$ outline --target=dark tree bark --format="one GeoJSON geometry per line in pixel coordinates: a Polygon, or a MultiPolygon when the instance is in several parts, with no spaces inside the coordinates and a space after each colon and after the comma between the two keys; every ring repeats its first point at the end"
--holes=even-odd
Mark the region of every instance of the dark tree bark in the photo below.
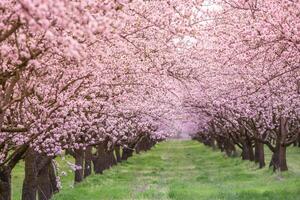
{"type": "Polygon", "coordinates": [[[0,200],[11,200],[11,170],[6,168],[2,169],[1,168],[0,175],[0,200]]]}
{"type": "Polygon", "coordinates": [[[138,154],[143,151],[145,152],[149,150],[153,147],[155,143],[149,136],[150,135],[145,135],[147,136],[143,136],[140,140],[135,146],[135,150],[137,154],[138,154]]]}
{"type": "Polygon", "coordinates": [[[219,151],[224,152],[225,149],[224,148],[223,142],[220,138],[216,140],[217,142],[217,147],[221,150],[219,151]]]}
{"type": "Polygon", "coordinates": [[[113,150],[109,150],[111,151],[107,152],[107,156],[109,159],[109,167],[111,167],[117,164],[117,163],[116,159],[114,155],[114,151],[113,150]]]}
{"type": "Polygon", "coordinates": [[[29,145],[25,144],[16,149],[10,156],[10,158],[7,163],[1,166],[0,169],[0,200],[11,200],[11,172],[12,170],[21,159],[23,159],[26,152],[28,148],[28,146],[29,145]]]}
{"type": "Polygon", "coordinates": [[[122,158],[120,159],[125,160],[126,160],[133,155],[133,150],[129,148],[125,147],[123,147],[122,158]]]}
{"type": "Polygon", "coordinates": [[[300,147],[300,132],[299,130],[296,141],[296,145],[294,145],[300,147]]]}
{"type": "Polygon", "coordinates": [[[56,167],[52,159],[51,165],[49,167],[49,172],[50,182],[52,190],[53,195],[54,194],[60,191],[59,190],[60,188],[58,187],[57,176],[56,167]]]}
{"type": "Polygon", "coordinates": [[[84,166],[84,153],[83,149],[79,148],[81,149],[76,149],[75,152],[75,164],[77,169],[75,171],[75,177],[74,179],[75,183],[83,182],[82,181],[84,177],[84,172],[83,174],[84,170],[83,168],[84,166]]]}
{"type": "Polygon", "coordinates": [[[116,145],[115,148],[116,161],[119,162],[121,162],[120,147],[120,145],[116,145]]]}
{"type": "Polygon", "coordinates": [[[151,149],[151,148],[155,146],[156,142],[157,141],[155,141],[149,137],[148,138],[147,142],[148,140],[147,145],[147,151],[151,149]]]}
{"type": "Polygon", "coordinates": [[[38,173],[37,164],[38,156],[36,152],[35,152],[31,149],[29,149],[25,157],[25,177],[23,182],[22,195],[22,200],[36,200],[37,182],[37,177],[38,173]]]}
{"type": "Polygon", "coordinates": [[[52,163],[50,163],[45,166],[39,171],[38,180],[38,199],[41,200],[49,200],[52,196],[53,195],[51,183],[50,179],[49,168],[51,164],[52,163]]]}
{"type": "Polygon", "coordinates": [[[145,144],[144,151],[147,151],[151,149],[155,144],[155,142],[148,136],[145,141],[145,144]]]}
{"type": "Polygon", "coordinates": [[[85,157],[84,172],[84,178],[85,178],[91,174],[92,170],[92,146],[89,146],[85,151],[85,157]]]}
{"type": "Polygon", "coordinates": [[[246,139],[247,140],[242,141],[243,146],[242,153],[242,159],[245,160],[254,161],[254,154],[252,144],[250,140],[246,139]]]}
{"type": "Polygon", "coordinates": [[[298,146],[298,141],[297,140],[293,142],[293,146],[296,147],[298,146]]]}
{"type": "Polygon", "coordinates": [[[216,149],[215,139],[211,137],[209,141],[210,145],[210,146],[213,150],[217,150],[216,149]]]}
{"type": "Polygon", "coordinates": [[[143,136],[138,143],[137,143],[135,148],[136,152],[136,153],[140,153],[142,151],[148,151],[151,147],[151,142],[149,136],[147,135],[148,136],[143,136]]]}
{"type": "Polygon", "coordinates": [[[141,152],[143,148],[142,145],[143,145],[142,142],[141,140],[140,144],[139,142],[135,148],[135,150],[136,154],[140,154],[140,152],[141,152]]]}
{"type": "Polygon", "coordinates": [[[280,171],[286,171],[288,170],[286,158],[286,151],[285,140],[287,136],[288,129],[287,118],[283,117],[281,117],[280,120],[280,128],[279,133],[277,137],[276,144],[275,149],[274,147],[272,158],[269,167],[272,167],[273,165],[273,171],[279,170],[280,171]]]}
{"type": "Polygon", "coordinates": [[[255,143],[255,162],[259,164],[259,168],[263,168],[265,165],[264,150],[264,144],[256,140],[255,143]]]}
{"type": "Polygon", "coordinates": [[[57,186],[57,182],[56,178],[55,167],[53,162],[51,158],[44,157],[42,161],[41,163],[40,161],[38,168],[39,168],[38,179],[38,189],[37,187],[38,193],[38,199],[41,200],[48,200],[52,198],[53,194],[59,191],[59,189],[57,186]]]}
{"type": "Polygon", "coordinates": [[[93,160],[94,170],[96,174],[102,174],[105,169],[107,168],[106,161],[107,160],[105,150],[105,144],[103,143],[99,143],[101,144],[97,145],[97,150],[96,155],[93,156],[93,160]]]}
{"type": "Polygon", "coordinates": [[[273,151],[272,159],[271,159],[269,167],[273,167],[273,171],[279,170],[280,171],[286,171],[288,170],[286,158],[286,147],[283,145],[278,145],[275,149],[274,153],[273,151]]]}
{"type": "Polygon", "coordinates": [[[280,171],[286,171],[288,170],[286,156],[286,146],[282,145],[281,145],[279,149],[279,160],[278,158],[279,162],[279,167],[280,171]]]}
{"type": "Polygon", "coordinates": [[[235,156],[236,152],[236,149],[233,142],[229,139],[224,139],[224,149],[227,156],[231,157],[235,156]]]}
{"type": "Polygon", "coordinates": [[[70,155],[75,158],[75,152],[71,149],[66,149],[65,151],[65,155],[70,155]]]}

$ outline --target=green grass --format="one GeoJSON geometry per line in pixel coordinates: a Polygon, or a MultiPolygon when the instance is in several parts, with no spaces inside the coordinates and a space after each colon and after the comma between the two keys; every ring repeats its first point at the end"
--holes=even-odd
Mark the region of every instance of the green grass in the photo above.
{"type": "MultiPolygon", "coordinates": [[[[54,200],[100,200],[123,199],[127,200],[136,199],[143,199],[164,200],[168,199],[185,200],[241,200],[245,199],[262,200],[295,200],[300,199],[300,148],[289,148],[288,153],[288,164],[290,171],[283,173],[274,173],[267,168],[259,170],[255,164],[247,161],[243,161],[239,158],[228,158],[218,151],[214,151],[194,141],[169,141],[161,143],[148,153],[144,153],[139,155],[135,155],[126,162],[114,167],[110,170],[105,171],[103,175],[93,175],[73,188],[69,186],[73,178],[68,176],[63,179],[63,188],[61,192],[55,196],[54,200]]],[[[271,153],[267,152],[267,159],[268,161],[271,153]]]]}

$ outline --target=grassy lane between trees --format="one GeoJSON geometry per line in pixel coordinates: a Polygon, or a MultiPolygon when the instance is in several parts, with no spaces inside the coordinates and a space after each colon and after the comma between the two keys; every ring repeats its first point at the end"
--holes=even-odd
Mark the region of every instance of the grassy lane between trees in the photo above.
{"type": "MultiPolygon", "coordinates": [[[[110,170],[105,171],[103,175],[93,175],[89,177],[81,184],[71,187],[72,181],[71,173],[62,179],[63,188],[61,192],[55,196],[54,200],[82,200],[143,199],[164,200],[168,199],[187,200],[223,200],[221,199],[232,200],[254,199],[257,200],[295,200],[300,199],[300,148],[289,148],[288,157],[289,171],[284,173],[274,173],[270,170],[266,168],[261,170],[254,164],[247,161],[243,161],[239,158],[227,158],[221,153],[210,149],[194,141],[167,141],[159,144],[150,151],[139,155],[135,155],[126,162],[114,167],[110,170]]],[[[14,181],[23,176],[19,173],[18,177],[14,176],[14,181]]],[[[271,155],[267,153],[267,163],[271,155]]],[[[13,186],[18,191],[18,184],[13,186]]],[[[18,197],[18,192],[13,197],[18,197]]],[[[57,163],[65,163],[60,160],[57,163]]]]}

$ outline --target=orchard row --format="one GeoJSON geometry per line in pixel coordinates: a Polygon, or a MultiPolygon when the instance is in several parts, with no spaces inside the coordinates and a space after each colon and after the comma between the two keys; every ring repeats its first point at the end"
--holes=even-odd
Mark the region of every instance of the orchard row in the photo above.
{"type": "Polygon", "coordinates": [[[195,97],[186,99],[186,104],[199,126],[193,137],[212,147],[217,147],[230,156],[234,156],[237,152],[236,147],[242,151],[241,157],[245,160],[257,161],[260,167],[265,167],[264,146],[272,152],[272,158],[269,166],[276,170],[285,171],[289,169],[286,158],[286,148],[293,144],[300,146],[300,22],[299,1],[226,1],[224,6],[218,9],[218,17],[208,31],[211,56],[207,56],[208,65],[204,79],[209,78],[209,85],[205,84],[200,85],[199,91],[194,90],[195,97]]]}
{"type": "Polygon", "coordinates": [[[165,124],[172,116],[172,108],[177,101],[172,100],[170,92],[176,87],[173,78],[168,74],[176,70],[180,54],[176,52],[175,40],[180,41],[186,22],[176,11],[185,12],[179,1],[172,4],[168,2],[120,1],[80,1],[58,0],[51,1],[35,0],[5,0],[0,2],[0,129],[0,200],[11,200],[11,181],[12,171],[20,161],[25,160],[24,179],[22,193],[22,200],[49,199],[59,189],[59,182],[53,162],[56,157],[68,153],[75,157],[75,163],[70,164],[75,172],[75,182],[79,182],[91,173],[92,167],[97,174],[116,163],[113,152],[116,151],[117,162],[131,156],[133,149],[148,149],[156,142],[165,138],[170,134],[165,124]]]}
{"type": "MultiPolygon", "coordinates": [[[[25,179],[23,187],[23,199],[35,199],[38,184],[44,184],[45,191],[53,181],[53,170],[49,165],[54,158],[67,152],[75,157],[75,180],[80,182],[93,159],[95,172],[102,171],[103,166],[96,163],[114,163],[111,153],[119,148],[123,148],[124,158],[145,138],[152,143],[169,137],[192,122],[202,141],[217,141],[219,146],[231,155],[237,145],[243,149],[243,157],[251,159],[254,144],[261,151],[264,143],[274,152],[272,163],[275,169],[286,170],[285,157],[285,148],[299,139],[300,77],[300,5],[299,1],[279,0],[205,0],[148,1],[138,0],[71,1],[67,0],[44,1],[40,0],[2,0],[0,6],[0,198],[4,200],[11,199],[11,171],[21,160],[28,159],[25,169],[25,179]],[[90,154],[93,148],[98,150],[96,154],[90,154]]],[[[46,191],[39,192],[39,199],[49,199],[53,190],[48,195],[42,196],[46,191]]]]}

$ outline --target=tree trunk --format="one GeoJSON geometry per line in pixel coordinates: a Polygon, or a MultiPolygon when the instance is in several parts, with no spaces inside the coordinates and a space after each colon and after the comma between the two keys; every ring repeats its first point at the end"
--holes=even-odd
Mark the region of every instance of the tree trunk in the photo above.
{"type": "Polygon", "coordinates": [[[250,161],[254,161],[254,153],[252,143],[249,139],[247,144],[248,144],[249,153],[250,161]]]}
{"type": "Polygon", "coordinates": [[[142,144],[143,146],[142,142],[143,141],[139,142],[135,148],[135,149],[136,154],[139,154],[140,153],[142,149],[142,144]]]}
{"type": "Polygon", "coordinates": [[[3,168],[5,169],[1,169],[0,174],[0,200],[11,200],[11,170],[9,169],[3,168]]]}
{"type": "Polygon", "coordinates": [[[84,178],[85,178],[91,174],[92,170],[92,146],[89,146],[85,151],[85,158],[84,173],[84,178]]]}
{"type": "MultiPolygon", "coordinates": [[[[2,110],[2,108],[0,108],[0,131],[2,127],[4,122],[5,111],[2,110]]],[[[1,196],[2,192],[1,194],[0,192],[0,198],[1,196]]],[[[1,198],[0,200],[2,200],[1,198]]]]}
{"type": "Polygon", "coordinates": [[[215,139],[214,138],[210,138],[210,145],[213,150],[216,150],[215,139]]]}
{"type": "Polygon", "coordinates": [[[83,171],[85,170],[83,170],[84,164],[84,153],[83,149],[79,148],[81,149],[76,149],[75,152],[75,163],[76,167],[75,174],[75,180],[74,178],[75,183],[78,183],[82,181],[84,177],[83,171]]]}
{"type": "Polygon", "coordinates": [[[36,152],[35,152],[31,149],[29,149],[25,157],[25,177],[23,182],[22,195],[22,200],[36,200],[37,184],[37,174],[38,176],[37,162],[38,156],[36,152]]]}
{"type": "Polygon", "coordinates": [[[56,177],[55,166],[53,162],[52,158],[51,158],[44,156],[42,156],[38,165],[38,177],[37,181],[38,185],[37,192],[38,190],[38,199],[41,200],[48,200],[52,198],[53,194],[59,191],[58,185],[56,177]]]}
{"type": "Polygon", "coordinates": [[[39,171],[38,180],[38,199],[41,200],[49,200],[52,196],[53,195],[51,182],[50,177],[50,173],[49,169],[51,165],[51,162],[50,162],[45,165],[47,166],[41,167],[43,168],[39,171]]]}
{"type": "Polygon", "coordinates": [[[49,172],[50,182],[53,194],[59,192],[59,188],[60,190],[57,180],[57,176],[56,167],[54,163],[54,161],[52,161],[50,166],[49,167],[49,172]]]}
{"type": "Polygon", "coordinates": [[[105,161],[104,164],[104,170],[107,169],[108,169],[113,166],[116,162],[113,154],[113,151],[104,151],[103,156],[105,161]]]}
{"type": "Polygon", "coordinates": [[[300,137],[299,139],[300,135],[300,131],[299,133],[296,133],[296,138],[294,142],[293,141],[293,146],[296,147],[300,144],[299,143],[300,137]]]}
{"type": "Polygon", "coordinates": [[[286,158],[286,148],[283,144],[281,147],[280,145],[279,152],[279,167],[280,171],[286,171],[288,170],[286,158]]]}
{"type": "Polygon", "coordinates": [[[242,155],[242,159],[245,160],[254,161],[254,154],[251,142],[247,140],[248,141],[245,141],[241,142],[243,143],[242,155]]]}
{"type": "Polygon", "coordinates": [[[154,147],[156,143],[153,139],[149,138],[148,139],[148,146],[147,150],[149,150],[153,147],[154,147]]]}
{"type": "Polygon", "coordinates": [[[114,155],[114,151],[112,150],[108,152],[107,151],[107,156],[108,156],[110,163],[109,161],[110,167],[111,167],[117,164],[117,163],[116,159],[114,155]]]}
{"type": "Polygon", "coordinates": [[[231,140],[227,139],[225,139],[224,142],[224,146],[225,152],[227,156],[231,157],[235,156],[236,152],[235,146],[234,145],[231,140]]]}
{"type": "Polygon", "coordinates": [[[153,145],[153,143],[149,137],[148,140],[147,138],[144,144],[144,151],[147,151],[151,149],[153,145]]]}
{"type": "Polygon", "coordinates": [[[281,145],[279,145],[275,150],[275,152],[273,153],[271,161],[269,167],[273,167],[273,171],[279,170],[280,171],[287,171],[288,169],[286,159],[286,147],[281,145]]]}
{"type": "Polygon", "coordinates": [[[125,160],[126,160],[133,155],[133,150],[129,148],[125,147],[123,147],[122,158],[120,159],[125,160]]]}
{"type": "Polygon", "coordinates": [[[23,159],[24,154],[26,153],[28,149],[28,145],[22,145],[13,152],[10,159],[6,164],[1,166],[0,169],[0,200],[10,200],[11,198],[11,172],[12,170],[21,159],[23,159]]]}
{"type": "Polygon", "coordinates": [[[138,154],[143,151],[147,151],[151,148],[151,144],[150,139],[148,136],[145,136],[141,138],[141,139],[137,144],[135,148],[136,153],[138,154]]]}
{"type": "Polygon", "coordinates": [[[224,148],[223,143],[219,138],[217,141],[217,147],[222,151],[220,152],[224,152],[224,148]]]}
{"type": "Polygon", "coordinates": [[[278,152],[278,164],[280,171],[286,171],[288,170],[286,158],[286,150],[285,141],[287,137],[288,131],[288,119],[285,117],[281,117],[280,120],[280,136],[278,152]]]}
{"type": "Polygon", "coordinates": [[[293,142],[293,146],[296,147],[298,146],[297,141],[297,140],[293,142]]]}
{"type": "Polygon", "coordinates": [[[121,162],[120,147],[120,145],[116,145],[115,148],[116,161],[119,162],[121,162]]]}
{"type": "Polygon", "coordinates": [[[93,159],[94,169],[95,173],[98,174],[102,174],[105,169],[107,168],[106,166],[106,162],[105,147],[104,143],[102,143],[97,146],[97,152],[93,159]]]}
{"type": "Polygon", "coordinates": [[[263,168],[265,165],[264,150],[264,144],[258,141],[255,141],[255,162],[259,164],[259,168],[263,168]]]}
{"type": "Polygon", "coordinates": [[[272,157],[269,167],[273,166],[273,171],[279,170],[280,171],[286,171],[288,170],[286,158],[286,151],[285,140],[287,136],[288,131],[288,127],[287,118],[283,117],[281,117],[280,120],[280,131],[277,139],[276,144],[272,157]]]}

